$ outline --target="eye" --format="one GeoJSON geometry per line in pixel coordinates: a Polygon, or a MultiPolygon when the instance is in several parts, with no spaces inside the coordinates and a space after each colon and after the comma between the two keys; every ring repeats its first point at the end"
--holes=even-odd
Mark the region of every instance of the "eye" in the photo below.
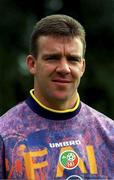
{"type": "Polygon", "coordinates": [[[49,56],[45,56],[44,59],[44,60],[49,61],[54,61],[59,59],[59,56],[55,55],[47,55],[49,56]]]}
{"type": "Polygon", "coordinates": [[[69,56],[68,59],[68,61],[76,62],[80,62],[81,61],[81,57],[75,56],[69,56]]]}

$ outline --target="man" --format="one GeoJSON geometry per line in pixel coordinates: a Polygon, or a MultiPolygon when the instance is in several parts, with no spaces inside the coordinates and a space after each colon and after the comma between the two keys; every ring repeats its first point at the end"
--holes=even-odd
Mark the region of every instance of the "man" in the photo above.
{"type": "Polygon", "coordinates": [[[30,96],[23,102],[12,108],[1,117],[0,122],[0,179],[17,179],[50,180],[89,179],[110,179],[114,178],[114,122],[109,118],[80,101],[80,98],[78,92],[78,87],[85,70],[85,60],[84,58],[86,46],[85,37],[85,31],[81,24],[71,17],[64,15],[50,15],[37,22],[33,30],[31,41],[30,53],[27,57],[27,65],[30,72],[34,77],[34,88],[30,92],[30,96]]]}

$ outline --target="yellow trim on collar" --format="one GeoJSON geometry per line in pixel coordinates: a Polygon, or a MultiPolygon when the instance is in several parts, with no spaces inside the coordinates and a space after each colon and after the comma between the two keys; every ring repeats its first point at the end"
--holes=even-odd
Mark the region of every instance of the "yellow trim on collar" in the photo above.
{"type": "Polygon", "coordinates": [[[77,101],[75,106],[73,108],[65,110],[57,110],[49,108],[41,103],[35,96],[33,93],[34,89],[31,89],[30,92],[30,94],[32,97],[40,106],[49,111],[57,113],[66,113],[75,111],[78,107],[79,106],[80,98],[78,93],[77,92],[78,96],[77,101]]]}

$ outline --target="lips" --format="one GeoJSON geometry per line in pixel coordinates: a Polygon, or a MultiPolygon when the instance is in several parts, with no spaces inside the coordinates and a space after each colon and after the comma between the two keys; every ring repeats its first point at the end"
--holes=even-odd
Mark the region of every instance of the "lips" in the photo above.
{"type": "Polygon", "coordinates": [[[51,81],[54,81],[52,82],[59,83],[71,83],[71,80],[67,79],[55,79],[51,81]]]}

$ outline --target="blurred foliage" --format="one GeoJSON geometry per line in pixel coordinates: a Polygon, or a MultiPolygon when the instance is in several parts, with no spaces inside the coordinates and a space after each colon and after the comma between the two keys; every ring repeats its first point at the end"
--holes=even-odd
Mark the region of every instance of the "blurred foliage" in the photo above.
{"type": "Polygon", "coordinates": [[[82,79],[79,89],[81,100],[96,109],[114,119],[114,59],[113,61],[114,53],[114,0],[97,0],[93,1],[89,0],[43,0],[39,3],[38,1],[33,0],[31,3],[26,0],[21,1],[9,0],[0,0],[0,114],[2,114],[10,108],[27,97],[29,93],[29,89],[33,88],[33,80],[28,71],[25,63],[26,59],[29,49],[29,41],[33,26],[40,18],[46,15],[58,13],[70,15],[80,21],[85,28],[86,32],[87,49],[86,56],[86,70],[85,75],[82,79]]]}

